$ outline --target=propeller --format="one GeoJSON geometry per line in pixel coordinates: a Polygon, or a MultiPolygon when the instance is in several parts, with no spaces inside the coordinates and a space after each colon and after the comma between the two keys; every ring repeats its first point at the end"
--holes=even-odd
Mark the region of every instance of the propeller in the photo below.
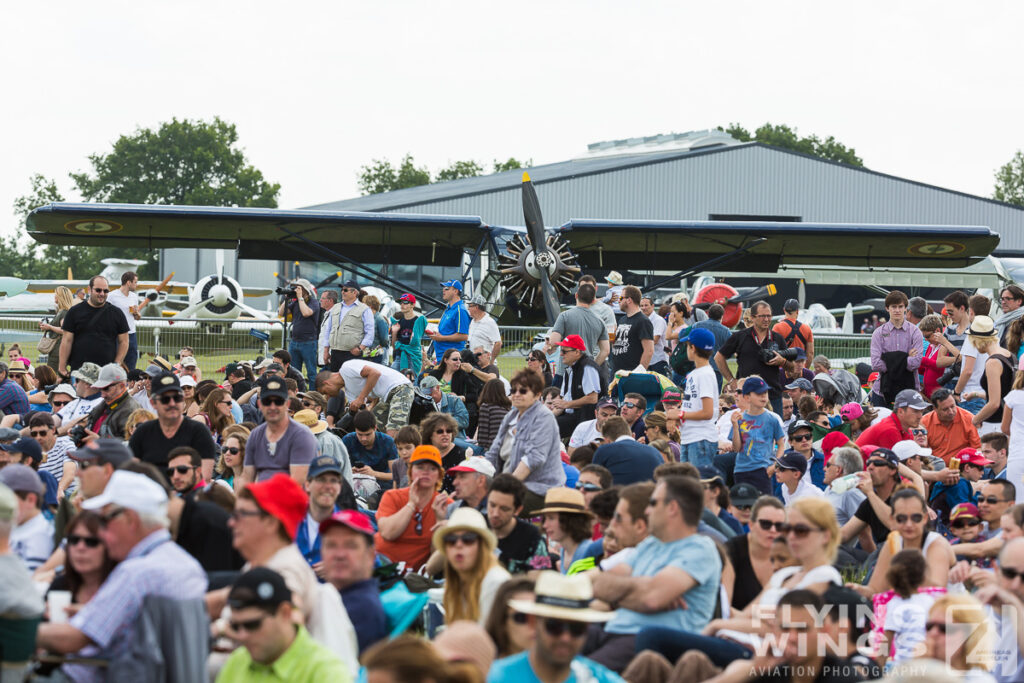
{"type": "Polygon", "coordinates": [[[754,288],[745,288],[738,290],[725,283],[713,283],[701,288],[696,294],[692,303],[694,307],[704,310],[716,303],[721,305],[726,309],[722,319],[722,324],[731,328],[739,322],[742,315],[744,303],[766,298],[776,293],[776,287],[772,284],[754,288]]]}
{"type": "Polygon", "coordinates": [[[499,254],[499,268],[503,287],[509,304],[515,307],[534,310],[543,307],[548,323],[553,324],[560,310],[558,297],[571,290],[580,271],[576,257],[563,237],[546,233],[537,196],[528,174],[524,172],[522,188],[523,213],[527,229],[526,235],[516,234],[506,243],[507,253],[499,254]]]}

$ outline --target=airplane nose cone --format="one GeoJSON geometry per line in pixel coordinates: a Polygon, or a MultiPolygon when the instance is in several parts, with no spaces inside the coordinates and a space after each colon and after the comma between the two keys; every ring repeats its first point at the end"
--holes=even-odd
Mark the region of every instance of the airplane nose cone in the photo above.
{"type": "Polygon", "coordinates": [[[215,305],[220,306],[227,304],[230,296],[230,290],[225,284],[216,284],[211,289],[209,295],[215,305]]]}

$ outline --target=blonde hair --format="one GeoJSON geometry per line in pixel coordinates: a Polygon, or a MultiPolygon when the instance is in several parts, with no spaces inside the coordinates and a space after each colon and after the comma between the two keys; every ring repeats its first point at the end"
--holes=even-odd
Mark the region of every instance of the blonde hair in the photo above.
{"type": "Polygon", "coordinates": [[[362,298],[362,303],[367,306],[375,313],[379,312],[381,307],[379,299],[375,296],[371,294],[367,294],[362,298]]]}
{"type": "Polygon", "coordinates": [[[1012,389],[1015,390],[1024,389],[1024,370],[1018,370],[1015,375],[1014,380],[1012,385],[1012,389]]]}
{"type": "Polygon", "coordinates": [[[58,286],[55,290],[55,301],[57,305],[57,310],[69,310],[76,302],[71,292],[66,286],[58,286]]]}
{"type": "Polygon", "coordinates": [[[998,344],[998,338],[996,335],[988,336],[979,336],[968,334],[968,338],[976,350],[980,353],[987,353],[993,344],[998,344]]]}
{"type": "Polygon", "coordinates": [[[828,532],[830,537],[825,549],[827,556],[832,563],[836,560],[838,547],[841,539],[839,526],[833,505],[830,501],[824,498],[802,498],[790,504],[789,508],[794,509],[804,516],[813,524],[828,532]]]}
{"type": "Polygon", "coordinates": [[[128,438],[141,423],[156,419],[156,415],[153,413],[144,409],[137,409],[131,413],[125,423],[124,432],[128,438]]]}
{"type": "Polygon", "coordinates": [[[493,553],[489,548],[481,535],[476,545],[477,549],[476,562],[465,578],[451,566],[446,557],[444,568],[445,585],[443,603],[446,625],[461,619],[477,622],[480,617],[480,596],[482,583],[487,572],[499,564],[493,553]]]}
{"type": "Polygon", "coordinates": [[[936,600],[930,611],[942,610],[943,614],[943,622],[948,625],[959,624],[969,625],[973,627],[964,641],[956,640],[960,647],[953,653],[946,652],[947,660],[958,664],[967,669],[991,670],[994,662],[993,635],[983,605],[972,595],[964,593],[947,593],[936,600]]]}

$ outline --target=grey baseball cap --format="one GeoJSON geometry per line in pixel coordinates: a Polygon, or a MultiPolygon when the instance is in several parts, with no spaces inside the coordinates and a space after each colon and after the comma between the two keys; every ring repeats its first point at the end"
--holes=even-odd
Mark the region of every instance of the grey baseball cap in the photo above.
{"type": "Polygon", "coordinates": [[[121,366],[115,363],[111,363],[102,367],[96,381],[91,383],[94,388],[101,389],[117,383],[127,381],[127,374],[121,366]]]}
{"type": "Polygon", "coordinates": [[[420,388],[425,391],[429,391],[436,387],[440,386],[440,382],[437,378],[430,375],[427,375],[421,379],[420,384],[420,388]]]}

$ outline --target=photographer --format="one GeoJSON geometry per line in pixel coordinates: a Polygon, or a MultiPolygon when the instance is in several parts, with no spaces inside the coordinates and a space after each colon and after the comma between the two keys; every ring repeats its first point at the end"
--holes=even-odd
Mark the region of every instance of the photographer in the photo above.
{"type": "Polygon", "coordinates": [[[314,382],[317,371],[317,345],[319,334],[319,318],[320,304],[313,296],[313,286],[307,279],[299,278],[290,284],[283,292],[284,299],[278,308],[278,315],[284,316],[286,310],[291,314],[292,322],[288,351],[297,370],[301,372],[304,366],[310,385],[314,382]]]}
{"type": "Polygon", "coordinates": [[[785,348],[785,340],[781,335],[771,330],[772,313],[770,305],[764,301],[757,301],[750,308],[754,325],[748,328],[734,332],[715,355],[715,362],[727,384],[729,391],[736,391],[737,382],[727,364],[727,359],[735,354],[737,361],[738,377],[746,378],[755,375],[760,377],[769,385],[769,398],[773,412],[782,415],[782,390],[778,369],[788,360],[796,356],[795,350],[785,348]]]}

